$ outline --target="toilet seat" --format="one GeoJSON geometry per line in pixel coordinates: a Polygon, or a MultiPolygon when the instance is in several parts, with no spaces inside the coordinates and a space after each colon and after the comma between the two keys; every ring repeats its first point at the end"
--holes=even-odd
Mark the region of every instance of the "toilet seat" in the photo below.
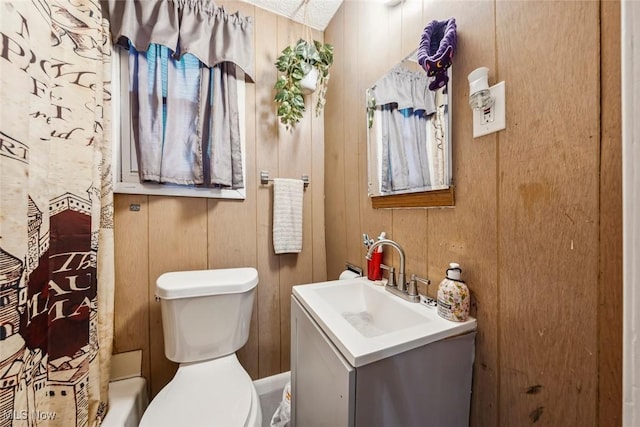
{"type": "Polygon", "coordinates": [[[175,376],[152,401],[143,416],[140,427],[164,427],[187,426],[192,427],[205,426],[238,427],[251,426],[260,420],[260,405],[252,380],[240,364],[235,354],[204,362],[181,364],[175,376]]]}

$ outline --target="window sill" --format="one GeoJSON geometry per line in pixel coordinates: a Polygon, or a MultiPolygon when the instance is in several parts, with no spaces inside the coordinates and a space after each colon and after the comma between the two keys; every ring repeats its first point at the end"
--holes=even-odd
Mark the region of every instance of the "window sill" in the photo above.
{"type": "Polygon", "coordinates": [[[136,183],[116,182],[114,185],[114,193],[129,194],[152,195],[174,196],[183,197],[192,197],[215,198],[244,200],[246,193],[245,189],[234,189],[202,188],[174,185],[146,184],[136,183]]]}

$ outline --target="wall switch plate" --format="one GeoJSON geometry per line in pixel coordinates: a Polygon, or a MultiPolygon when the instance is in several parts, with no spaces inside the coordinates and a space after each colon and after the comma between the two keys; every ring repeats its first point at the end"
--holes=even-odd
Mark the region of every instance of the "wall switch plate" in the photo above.
{"type": "Polygon", "coordinates": [[[505,129],[506,127],[505,82],[503,81],[489,88],[491,96],[493,97],[495,101],[493,107],[483,110],[473,110],[473,137],[476,138],[482,136],[505,129]]]}

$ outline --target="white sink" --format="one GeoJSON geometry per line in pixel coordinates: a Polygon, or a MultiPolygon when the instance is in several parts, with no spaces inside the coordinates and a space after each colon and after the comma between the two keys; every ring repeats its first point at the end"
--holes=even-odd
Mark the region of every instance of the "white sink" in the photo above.
{"type": "Polygon", "coordinates": [[[476,329],[476,320],[471,318],[465,322],[452,322],[437,316],[436,309],[417,303],[411,303],[403,300],[365,278],[340,280],[297,286],[293,286],[293,295],[309,313],[352,366],[359,367],[439,340],[471,331],[476,329]]]}
{"type": "Polygon", "coordinates": [[[363,280],[359,280],[342,287],[342,282],[327,283],[323,286],[314,286],[308,290],[326,303],[361,334],[365,337],[373,337],[412,327],[428,320],[423,315],[412,310],[407,310],[399,298],[389,298],[391,294],[379,292],[380,287],[375,287],[363,280]]]}

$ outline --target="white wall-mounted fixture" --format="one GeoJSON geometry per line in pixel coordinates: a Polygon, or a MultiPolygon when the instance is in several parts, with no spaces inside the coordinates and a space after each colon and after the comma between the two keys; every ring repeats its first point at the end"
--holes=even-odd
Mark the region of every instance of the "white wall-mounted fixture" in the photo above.
{"type": "Polygon", "coordinates": [[[488,84],[488,73],[489,69],[486,67],[480,67],[473,71],[468,76],[469,84],[470,88],[469,93],[469,104],[473,110],[473,136],[474,138],[505,129],[506,125],[505,90],[505,83],[501,82],[491,87],[488,84]]]}

